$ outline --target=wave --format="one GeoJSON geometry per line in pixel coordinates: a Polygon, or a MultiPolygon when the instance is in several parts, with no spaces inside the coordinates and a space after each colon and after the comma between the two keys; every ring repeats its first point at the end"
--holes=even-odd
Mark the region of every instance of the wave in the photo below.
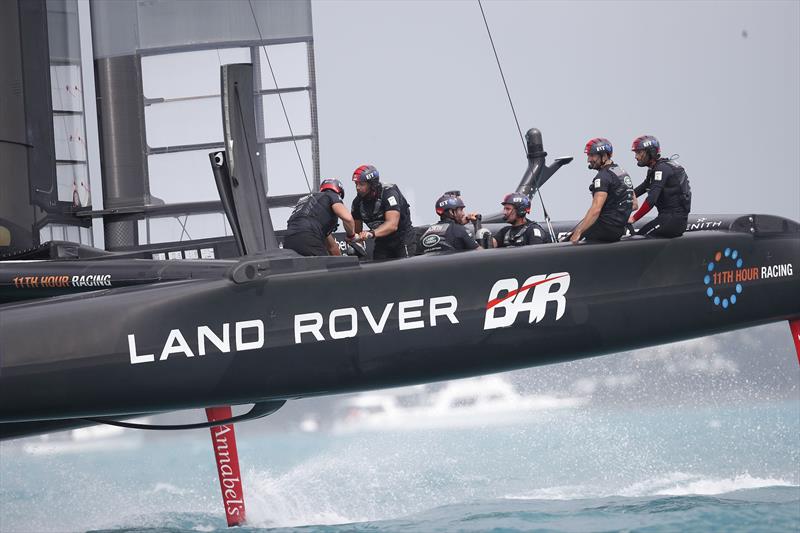
{"type": "Polygon", "coordinates": [[[601,487],[586,485],[572,485],[558,486],[536,489],[520,494],[505,495],[505,499],[536,500],[568,500],[622,496],[631,498],[661,496],[709,496],[727,494],[735,491],[779,487],[800,487],[785,479],[768,477],[755,477],[747,473],[725,478],[717,478],[681,472],[674,472],[635,483],[620,490],[609,492],[601,487]]]}

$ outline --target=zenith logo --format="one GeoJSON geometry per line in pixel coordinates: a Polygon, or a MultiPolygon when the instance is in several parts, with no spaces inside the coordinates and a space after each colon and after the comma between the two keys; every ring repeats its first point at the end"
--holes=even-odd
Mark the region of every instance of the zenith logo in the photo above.
{"type": "Polygon", "coordinates": [[[535,275],[528,278],[521,286],[515,278],[502,279],[496,282],[491,290],[486,307],[484,330],[513,326],[519,313],[528,312],[528,323],[540,322],[546,315],[548,301],[556,304],[556,320],[560,319],[565,312],[566,302],[565,296],[570,284],[570,274],[566,272],[560,272],[547,275],[535,275]]]}

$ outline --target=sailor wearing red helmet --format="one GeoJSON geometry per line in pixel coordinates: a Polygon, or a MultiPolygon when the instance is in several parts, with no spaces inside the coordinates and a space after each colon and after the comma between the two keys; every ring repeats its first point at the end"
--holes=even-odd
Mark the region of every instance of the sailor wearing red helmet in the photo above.
{"type": "Polygon", "coordinates": [[[397,186],[393,184],[381,184],[378,171],[373,165],[362,165],[355,169],[352,178],[356,185],[357,195],[352,204],[351,211],[355,224],[356,232],[361,240],[374,239],[373,259],[377,260],[408,257],[414,255],[415,243],[410,214],[409,205],[397,186]],[[369,230],[363,230],[363,225],[367,226],[369,230]]]}
{"type": "Polygon", "coordinates": [[[584,217],[574,229],[569,239],[573,244],[583,239],[602,242],[614,242],[619,240],[625,232],[625,227],[633,207],[634,196],[632,182],[627,172],[612,161],[613,146],[606,138],[593,138],[587,142],[584,152],[587,154],[588,168],[598,171],[589,188],[593,198],[591,206],[584,217]]]}
{"type": "Polygon", "coordinates": [[[631,148],[635,155],[637,166],[649,168],[644,182],[634,189],[636,197],[647,193],[647,197],[639,209],[630,217],[629,222],[633,223],[637,221],[654,207],[658,209],[658,216],[637,231],[641,235],[673,238],[683,234],[687,224],[688,215],[691,209],[691,190],[688,178],[683,167],[675,161],[661,157],[659,141],[653,136],[645,135],[635,138],[631,148]]]}
{"type": "Polygon", "coordinates": [[[515,192],[505,195],[501,204],[503,208],[503,219],[510,224],[500,229],[493,242],[495,247],[512,247],[551,242],[550,235],[537,223],[526,218],[531,208],[531,200],[524,194],[515,192]]]}
{"type": "Polygon", "coordinates": [[[353,218],[343,203],[344,191],[342,183],[337,179],[327,179],[321,182],[320,191],[305,196],[298,202],[289,218],[283,246],[305,256],[341,255],[340,249],[332,234],[338,225],[337,218],[342,221],[347,236],[351,239],[355,236],[355,230],[353,218]]]}
{"type": "Polygon", "coordinates": [[[421,237],[419,242],[423,254],[438,252],[454,252],[480,249],[478,243],[464,226],[468,221],[464,203],[461,197],[452,193],[456,191],[450,191],[438,198],[435,205],[435,210],[440,219],[436,224],[431,225],[421,237]]]}

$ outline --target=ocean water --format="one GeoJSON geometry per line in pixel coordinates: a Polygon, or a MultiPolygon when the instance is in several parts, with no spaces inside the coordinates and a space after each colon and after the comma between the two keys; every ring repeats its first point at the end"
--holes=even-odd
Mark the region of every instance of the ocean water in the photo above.
{"type": "MultiPolygon", "coordinates": [[[[248,525],[240,531],[646,531],[800,531],[800,400],[729,407],[608,409],[593,407],[542,414],[512,426],[469,429],[427,430],[335,436],[324,433],[239,433],[239,449],[247,503],[248,525]]],[[[208,432],[204,429],[169,438],[144,440],[134,449],[52,455],[29,455],[17,444],[0,447],[0,532],[209,532],[226,530],[208,432]]]]}

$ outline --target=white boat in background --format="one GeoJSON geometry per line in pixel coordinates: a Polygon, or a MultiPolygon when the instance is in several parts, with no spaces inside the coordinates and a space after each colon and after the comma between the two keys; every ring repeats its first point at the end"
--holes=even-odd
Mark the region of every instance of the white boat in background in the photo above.
{"type": "Polygon", "coordinates": [[[343,401],[340,410],[341,415],[334,421],[330,431],[339,434],[381,430],[400,431],[421,429],[460,428],[505,425],[521,422],[543,412],[559,409],[575,408],[585,404],[589,398],[575,397],[559,397],[551,395],[520,395],[509,382],[498,376],[486,376],[448,382],[436,390],[423,386],[408,387],[361,394],[343,401]]]}
{"type": "Polygon", "coordinates": [[[32,455],[52,455],[90,453],[100,453],[112,451],[133,450],[140,448],[143,443],[143,436],[141,431],[128,429],[107,425],[97,425],[57,433],[47,434],[31,439],[23,444],[22,449],[25,453],[32,455]]]}

